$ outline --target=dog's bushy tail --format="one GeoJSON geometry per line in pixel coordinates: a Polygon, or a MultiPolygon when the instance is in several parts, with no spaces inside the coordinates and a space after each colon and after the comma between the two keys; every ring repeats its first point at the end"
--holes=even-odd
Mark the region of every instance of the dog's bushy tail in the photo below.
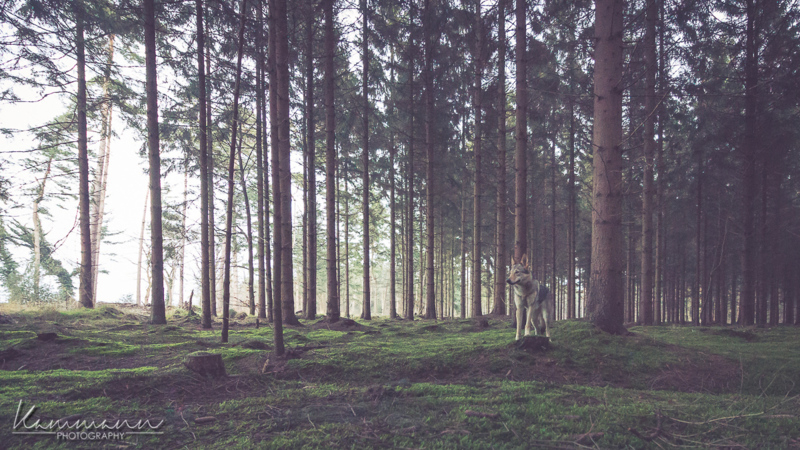
{"type": "Polygon", "coordinates": [[[546,298],[549,293],[549,288],[543,284],[540,284],[539,289],[537,294],[536,303],[540,303],[544,302],[546,298]]]}

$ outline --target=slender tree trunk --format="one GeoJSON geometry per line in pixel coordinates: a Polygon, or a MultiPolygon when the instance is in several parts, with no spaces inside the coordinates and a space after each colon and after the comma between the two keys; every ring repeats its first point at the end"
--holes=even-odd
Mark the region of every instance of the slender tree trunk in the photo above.
{"type": "MultiPolygon", "coordinates": [[[[414,287],[414,206],[414,178],[415,174],[414,157],[414,145],[415,133],[414,124],[415,100],[414,96],[415,54],[416,50],[413,29],[408,34],[409,44],[409,61],[408,65],[409,93],[409,126],[408,155],[407,180],[408,185],[407,190],[407,210],[408,224],[407,237],[408,263],[406,281],[408,294],[407,308],[405,312],[405,316],[407,320],[414,320],[414,306],[415,302],[414,287]]],[[[416,15],[416,2],[412,2],[410,16],[411,27],[413,27],[414,20],[416,15]]]]}
{"type": "Polygon", "coordinates": [[[570,96],[569,105],[570,110],[569,147],[568,211],[568,247],[567,314],[567,318],[572,319],[577,317],[576,310],[576,286],[575,282],[576,272],[575,255],[576,257],[576,209],[575,178],[575,109],[574,98],[570,96]]]}
{"type": "Polygon", "coordinates": [[[154,0],[144,0],[146,82],[148,141],[151,194],[151,261],[152,283],[151,322],[155,324],[166,324],[164,298],[163,255],[162,215],[161,194],[161,177],[158,120],[156,63],[155,18],[154,0]]]}
{"type": "Polygon", "coordinates": [[[34,250],[33,273],[33,296],[36,301],[40,301],[40,279],[41,257],[41,237],[42,233],[39,215],[39,205],[44,197],[45,188],[51,169],[52,159],[52,155],[48,160],[45,172],[41,182],[35,200],[34,198],[32,215],[33,223],[33,242],[34,250]]]}
{"type": "Polygon", "coordinates": [[[508,263],[506,253],[506,210],[507,206],[506,195],[506,85],[505,64],[506,42],[505,22],[506,18],[505,7],[505,0],[498,0],[498,136],[497,151],[498,167],[497,171],[496,240],[496,251],[495,296],[493,314],[506,315],[506,264],[508,263]]]}
{"type": "Polygon", "coordinates": [[[641,263],[642,289],[640,301],[641,321],[645,326],[654,324],[653,301],[653,286],[654,280],[653,253],[653,164],[655,145],[654,134],[657,103],[655,90],[657,66],[656,53],[656,24],[658,13],[657,0],[646,0],[646,21],[644,41],[645,85],[645,95],[644,150],[644,167],[642,205],[642,242],[641,263]]]}
{"type": "Polygon", "coordinates": [[[425,319],[436,319],[434,275],[434,235],[435,231],[434,222],[434,195],[435,191],[434,174],[434,137],[433,122],[434,106],[433,75],[433,26],[432,22],[434,18],[434,0],[425,0],[425,9],[423,23],[425,42],[425,64],[424,77],[426,100],[425,109],[426,113],[425,126],[427,162],[426,179],[426,229],[427,243],[426,247],[427,265],[426,304],[425,319]]]}
{"type": "Polygon", "coordinates": [[[696,234],[695,238],[696,246],[695,250],[696,252],[695,282],[693,286],[692,305],[692,325],[700,325],[700,301],[702,281],[701,251],[702,241],[702,235],[703,199],[702,195],[703,181],[703,161],[702,150],[698,148],[698,165],[696,199],[697,214],[696,217],[696,234]]]}
{"type": "MultiPolygon", "coordinates": [[[[203,0],[196,0],[197,47],[199,94],[199,134],[200,152],[201,216],[201,274],[202,296],[202,329],[211,329],[211,286],[213,282],[210,276],[210,269],[211,263],[209,245],[210,230],[209,225],[209,191],[211,187],[207,176],[208,170],[208,153],[206,95],[207,91],[206,82],[204,46],[205,42],[205,35],[203,27],[203,0]]],[[[137,305],[138,303],[138,286],[137,288],[137,305]]]]}
{"type": "Polygon", "coordinates": [[[460,295],[460,316],[462,319],[466,318],[467,301],[466,299],[467,293],[466,264],[467,266],[466,257],[468,251],[467,247],[465,230],[466,226],[466,196],[462,192],[461,213],[461,261],[460,286],[461,290],[460,295]]]}
{"type": "MultiPolygon", "coordinates": [[[[215,242],[216,235],[214,197],[215,193],[214,174],[214,161],[212,123],[211,86],[207,82],[206,101],[206,113],[207,153],[208,171],[207,175],[208,179],[208,211],[209,243],[208,247],[210,292],[210,310],[213,317],[217,317],[217,307],[216,303],[217,297],[216,249],[215,242]]],[[[211,71],[211,46],[206,44],[206,55],[205,59],[206,75],[210,77],[211,71]]],[[[208,8],[208,3],[205,4],[207,22],[210,16],[208,8]]]]}
{"type": "Polygon", "coordinates": [[[481,182],[482,174],[482,138],[481,131],[482,95],[483,55],[483,35],[481,9],[481,0],[475,0],[475,33],[476,37],[474,58],[475,64],[474,99],[474,140],[473,145],[475,168],[474,173],[473,196],[473,236],[472,269],[472,293],[473,299],[471,311],[472,317],[482,316],[481,297],[482,239],[481,235],[482,229],[481,223],[483,186],[481,182]]]}
{"type": "Polygon", "coordinates": [[[188,231],[187,229],[186,222],[188,203],[188,152],[185,156],[184,167],[184,186],[181,222],[181,228],[182,232],[181,237],[181,248],[179,274],[179,304],[182,308],[184,301],[184,279],[185,257],[185,251],[188,231]]]}
{"type": "MultiPolygon", "coordinates": [[[[345,243],[345,311],[345,317],[350,318],[350,306],[351,302],[350,293],[350,278],[349,265],[350,257],[349,234],[350,215],[349,208],[349,198],[344,200],[345,206],[345,212],[344,217],[345,223],[344,227],[345,243]]],[[[348,192],[347,183],[345,180],[345,191],[348,192]]],[[[346,152],[343,159],[347,160],[347,154],[346,152]]],[[[340,202],[342,201],[340,197],[340,202]]]]}
{"type": "Polygon", "coordinates": [[[313,53],[314,43],[314,15],[315,4],[314,0],[309,0],[309,20],[307,34],[307,51],[308,55],[307,68],[307,103],[306,107],[307,119],[307,144],[309,152],[308,183],[310,191],[308,201],[308,270],[309,274],[307,307],[305,311],[305,319],[310,320],[316,319],[317,303],[317,207],[316,197],[317,193],[316,178],[316,149],[314,107],[314,57],[313,53]]]}
{"type": "MultiPolygon", "coordinates": [[[[396,303],[396,201],[395,197],[396,193],[396,185],[395,162],[396,150],[394,138],[394,129],[390,128],[389,132],[390,170],[390,269],[390,282],[389,316],[391,320],[397,318],[396,303]]],[[[394,89],[395,85],[394,70],[394,47],[391,47],[390,82],[390,86],[392,98],[390,98],[390,115],[394,115],[394,89]]]]}
{"type": "Polygon", "coordinates": [[[242,154],[242,144],[243,134],[241,128],[241,123],[239,123],[239,129],[240,139],[238,151],[238,157],[240,169],[242,191],[244,199],[246,216],[248,257],[248,299],[249,315],[255,315],[256,306],[254,288],[254,279],[253,242],[252,221],[250,204],[247,190],[247,186],[242,154]]]}
{"type": "Polygon", "coordinates": [[[370,273],[370,259],[369,192],[369,116],[370,112],[368,90],[369,73],[368,22],[368,5],[367,0],[361,0],[362,24],[362,86],[363,114],[362,118],[363,134],[362,164],[363,168],[362,178],[363,182],[362,193],[363,233],[363,293],[361,318],[365,320],[371,320],[370,273]]]}
{"type": "Polygon", "coordinates": [[[515,186],[515,237],[514,260],[519,262],[528,251],[527,191],[527,111],[528,101],[526,44],[527,46],[526,17],[526,0],[517,0],[516,7],[516,121],[515,167],[516,171],[515,186]]]}
{"type": "MultiPolygon", "coordinates": [[[[282,230],[283,224],[282,192],[280,155],[281,151],[279,133],[279,100],[277,51],[278,43],[278,33],[277,17],[280,13],[277,5],[281,0],[269,0],[269,41],[268,45],[269,55],[270,128],[271,132],[272,177],[274,250],[273,257],[274,279],[272,313],[273,311],[273,334],[275,355],[282,356],[285,351],[283,336],[283,276],[282,253],[284,249],[283,242],[284,234],[282,230]]],[[[283,11],[285,19],[285,2],[283,11]]]]}
{"type": "Polygon", "coordinates": [[[78,141],[79,183],[80,214],[81,252],[79,302],[83,307],[94,308],[94,301],[92,295],[92,252],[90,222],[89,177],[88,154],[87,121],[86,117],[87,111],[86,77],[85,72],[85,49],[83,16],[84,12],[84,6],[82,1],[77,1],[75,5],[76,27],[76,45],[78,80],[77,95],[78,141]]]}
{"type": "Polygon", "coordinates": [[[623,22],[624,0],[595,0],[595,81],[593,143],[593,197],[592,220],[592,250],[590,292],[587,307],[590,321],[604,331],[611,333],[624,333],[622,295],[623,284],[622,267],[623,256],[622,225],[622,159],[621,155],[622,133],[622,98],[621,83],[623,64],[623,22]]]}
{"type": "Polygon", "coordinates": [[[223,296],[223,320],[221,338],[222,343],[228,342],[229,316],[231,289],[231,256],[233,225],[233,202],[235,181],[234,180],[234,172],[236,156],[236,139],[239,126],[239,101],[241,77],[241,69],[244,45],[244,31],[247,14],[247,0],[242,0],[239,13],[241,17],[238,35],[238,46],[235,83],[234,88],[232,109],[233,113],[232,121],[230,130],[231,136],[228,171],[228,185],[224,263],[223,296]]]}
{"type": "Polygon", "coordinates": [[[108,57],[103,80],[103,104],[101,110],[101,124],[100,145],[98,158],[97,173],[92,186],[92,200],[91,225],[93,273],[92,277],[93,285],[93,299],[97,299],[97,291],[99,267],[99,259],[106,189],[110,156],[110,144],[112,112],[112,106],[108,92],[110,81],[110,74],[114,51],[114,37],[112,33],[109,37],[108,57]]]}
{"type": "Polygon", "coordinates": [[[744,140],[742,148],[743,183],[742,190],[742,197],[744,248],[742,267],[743,280],[740,304],[741,314],[741,325],[754,325],[755,317],[756,256],[756,238],[754,222],[755,191],[756,189],[755,170],[758,140],[756,125],[757,118],[758,74],[758,56],[757,31],[755,22],[758,9],[756,0],[746,0],[746,31],[745,54],[745,121],[744,140]]]}
{"type": "Polygon", "coordinates": [[[256,137],[257,201],[258,243],[257,248],[258,270],[258,319],[267,319],[266,308],[266,291],[267,287],[265,249],[265,231],[268,231],[267,212],[265,206],[265,166],[264,168],[266,150],[265,143],[264,116],[262,112],[265,99],[263,77],[264,62],[263,35],[262,31],[263,15],[263,1],[259,0],[257,6],[257,34],[256,38],[257,52],[256,85],[256,137]]]}
{"type": "Polygon", "coordinates": [[[334,84],[334,50],[336,43],[333,26],[333,0],[323,0],[325,24],[325,54],[324,71],[326,123],[326,217],[327,261],[327,317],[330,322],[338,321],[340,317],[340,303],[337,282],[336,225],[335,204],[335,178],[334,173],[336,165],[335,132],[334,84]]]}
{"type": "Polygon", "coordinates": [[[139,243],[137,271],[137,288],[136,290],[137,306],[142,306],[141,297],[141,285],[142,259],[144,251],[144,234],[146,226],[146,221],[148,201],[150,197],[149,186],[146,192],[144,208],[139,243]]]}
{"type": "MultiPolygon", "coordinates": [[[[555,136],[553,136],[551,158],[551,200],[552,204],[551,217],[551,239],[552,245],[551,262],[552,266],[551,281],[551,290],[555,291],[557,287],[556,277],[557,273],[556,258],[557,247],[556,232],[556,214],[557,210],[556,195],[556,163],[555,146],[556,148],[555,136]]],[[[556,307],[556,320],[560,319],[562,310],[560,307],[556,307]]],[[[559,305],[563,302],[558,302],[559,305]]]]}

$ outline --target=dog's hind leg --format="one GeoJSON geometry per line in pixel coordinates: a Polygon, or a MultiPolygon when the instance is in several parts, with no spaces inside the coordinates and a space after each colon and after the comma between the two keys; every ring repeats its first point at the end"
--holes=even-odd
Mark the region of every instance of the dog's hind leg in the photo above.
{"type": "Polygon", "coordinates": [[[551,320],[551,314],[549,310],[549,308],[542,308],[542,319],[543,325],[545,328],[545,333],[546,337],[550,338],[551,320]]]}

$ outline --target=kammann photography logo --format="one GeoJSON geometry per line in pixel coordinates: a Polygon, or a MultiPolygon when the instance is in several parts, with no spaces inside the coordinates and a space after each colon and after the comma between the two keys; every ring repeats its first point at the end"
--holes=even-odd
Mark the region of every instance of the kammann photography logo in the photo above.
{"type": "Polygon", "coordinates": [[[72,416],[60,419],[45,421],[33,417],[37,407],[33,404],[23,415],[23,401],[20,399],[14,420],[12,435],[33,435],[54,436],[57,440],[78,441],[122,440],[129,435],[160,435],[164,433],[158,429],[163,425],[164,419],[153,425],[149,419],[133,422],[126,419],[113,421],[104,420],[100,421],[88,420],[72,416]]]}

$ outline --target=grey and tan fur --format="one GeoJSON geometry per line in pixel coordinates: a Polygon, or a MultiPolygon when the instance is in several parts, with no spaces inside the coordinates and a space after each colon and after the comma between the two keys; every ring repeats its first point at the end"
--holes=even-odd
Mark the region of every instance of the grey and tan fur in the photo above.
{"type": "Polygon", "coordinates": [[[543,333],[549,338],[553,312],[552,297],[548,295],[549,289],[538,281],[533,278],[528,263],[527,255],[523,255],[521,262],[516,262],[513,257],[507,280],[507,284],[514,288],[517,313],[516,340],[520,340],[523,324],[525,328],[524,336],[529,336],[532,325],[537,336],[543,333]],[[527,317],[524,316],[527,311],[527,317]]]}

